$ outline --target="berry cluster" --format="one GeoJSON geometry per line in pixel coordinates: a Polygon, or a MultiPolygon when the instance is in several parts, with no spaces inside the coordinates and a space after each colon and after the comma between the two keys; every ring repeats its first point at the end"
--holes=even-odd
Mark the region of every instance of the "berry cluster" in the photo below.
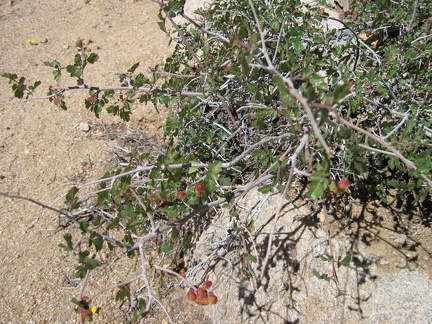
{"type": "Polygon", "coordinates": [[[213,293],[207,290],[211,287],[212,283],[211,281],[205,281],[202,285],[201,287],[196,286],[192,288],[190,288],[187,294],[188,299],[192,301],[194,301],[199,305],[205,306],[207,305],[216,304],[218,300],[217,296],[213,293]]]}

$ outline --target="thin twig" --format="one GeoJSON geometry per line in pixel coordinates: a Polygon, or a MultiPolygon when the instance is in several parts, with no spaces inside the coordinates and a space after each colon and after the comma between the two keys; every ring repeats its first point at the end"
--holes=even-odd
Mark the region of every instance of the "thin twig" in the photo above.
{"type": "Polygon", "coordinates": [[[146,286],[148,293],[148,301],[146,307],[146,312],[149,312],[151,308],[153,303],[153,299],[156,299],[154,295],[154,293],[147,276],[147,269],[148,263],[143,250],[143,243],[138,244],[139,253],[140,253],[142,271],[141,276],[146,286]]]}
{"type": "MultiPolygon", "coordinates": [[[[170,229],[184,224],[189,220],[195,216],[204,212],[212,208],[223,204],[227,201],[224,197],[215,201],[200,206],[195,209],[177,221],[169,223],[163,226],[158,227],[153,231],[145,236],[138,242],[128,248],[128,251],[135,250],[137,249],[139,244],[143,244],[156,238],[159,234],[164,232],[170,229]]],[[[254,182],[247,185],[240,191],[235,193],[233,197],[236,197],[242,193],[244,189],[248,191],[252,188],[259,185],[264,182],[270,179],[274,178],[274,175],[267,175],[254,182]]]]}
{"type": "MultiPolygon", "coordinates": [[[[268,236],[268,241],[266,255],[262,266],[262,270],[260,276],[260,280],[262,280],[265,274],[270,257],[273,241],[274,234],[278,220],[280,216],[283,206],[286,201],[283,199],[278,205],[272,227],[270,232],[268,236]]],[[[309,129],[307,129],[301,140],[299,145],[295,151],[291,158],[291,170],[289,178],[284,190],[282,197],[286,198],[288,190],[292,182],[293,176],[295,171],[297,158],[300,153],[304,148],[309,138],[309,129]]]]}
{"type": "MultiPolygon", "coordinates": [[[[131,191],[134,196],[137,200],[140,205],[143,209],[144,210],[146,210],[146,208],[143,202],[142,201],[141,197],[134,191],[136,190],[131,189],[131,191]]],[[[147,214],[150,221],[151,226],[152,230],[155,230],[155,225],[152,213],[149,213],[147,214]]]]}
{"type": "Polygon", "coordinates": [[[136,88],[132,86],[94,86],[83,84],[85,85],[72,86],[63,88],[58,92],[54,94],[45,96],[40,96],[22,100],[12,101],[4,101],[0,102],[0,104],[20,104],[32,101],[48,99],[54,97],[60,93],[75,90],[93,90],[97,92],[103,92],[111,90],[116,91],[134,91],[138,93],[149,93],[164,94],[175,97],[200,97],[205,95],[201,92],[179,91],[173,91],[169,89],[161,89],[150,87],[142,87],[136,88]]]}
{"type": "Polygon", "coordinates": [[[88,301],[90,301],[94,299],[103,293],[110,290],[124,286],[128,285],[142,278],[141,274],[139,275],[137,275],[121,283],[107,287],[99,291],[91,296],[88,301]]]}
{"type": "Polygon", "coordinates": [[[413,31],[412,30],[413,24],[416,18],[416,14],[419,1],[417,0],[415,0],[414,5],[412,16],[408,27],[407,30],[409,32],[413,31]]]}
{"type": "Polygon", "coordinates": [[[14,199],[15,198],[29,201],[46,209],[48,209],[56,212],[66,217],[77,225],[79,225],[79,222],[74,218],[72,214],[63,211],[52,207],[37,201],[31,198],[26,197],[18,195],[11,194],[0,192],[0,196],[2,196],[14,199]]]}
{"type": "MultiPolygon", "coordinates": [[[[88,280],[90,270],[89,272],[88,269],[86,275],[82,283],[82,285],[78,296],[79,296],[78,300],[81,300],[83,296],[84,290],[88,280]]],[[[68,313],[61,322],[63,324],[65,324],[69,319],[76,308],[75,304],[69,311],[68,313]]],[[[88,303],[90,300],[89,298],[88,303]]]]}
{"type": "Polygon", "coordinates": [[[363,134],[377,142],[384,147],[389,151],[395,154],[395,156],[399,158],[406,166],[408,170],[412,169],[416,170],[417,168],[414,163],[406,158],[397,150],[389,143],[383,140],[379,137],[350,122],[346,120],[342,117],[338,115],[338,120],[343,124],[349,128],[353,129],[363,134]]]}
{"type": "Polygon", "coordinates": [[[322,201],[322,208],[325,218],[327,233],[328,242],[331,261],[332,267],[332,276],[336,285],[336,289],[339,291],[337,292],[341,291],[336,270],[335,261],[335,256],[333,251],[333,247],[331,237],[331,232],[329,219],[326,206],[326,201],[322,201]]]}
{"type": "Polygon", "coordinates": [[[177,277],[184,282],[191,288],[195,288],[195,286],[191,283],[184,277],[182,276],[178,273],[169,269],[164,268],[153,264],[152,267],[153,267],[158,270],[165,272],[169,274],[177,277]]]}
{"type": "MultiPolygon", "coordinates": [[[[186,47],[195,60],[205,73],[206,69],[204,65],[201,60],[193,49],[192,47],[184,36],[179,27],[170,16],[170,15],[166,13],[165,15],[169,20],[176,30],[181,39],[183,43],[186,47]]],[[[237,127],[238,129],[238,125],[234,117],[231,112],[227,101],[224,97],[220,95],[216,95],[217,98],[221,101],[223,105],[225,110],[229,116],[231,121],[236,129],[237,127]]],[[[215,88],[216,84],[210,75],[207,72],[206,76],[213,88],[215,88]]]]}

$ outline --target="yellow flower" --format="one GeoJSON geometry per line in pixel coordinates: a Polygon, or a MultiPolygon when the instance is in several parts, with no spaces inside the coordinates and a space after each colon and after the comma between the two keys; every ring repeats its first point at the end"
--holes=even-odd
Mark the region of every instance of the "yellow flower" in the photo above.
{"type": "Polygon", "coordinates": [[[97,307],[96,306],[92,306],[91,310],[94,315],[97,311],[97,307]]]}
{"type": "Polygon", "coordinates": [[[27,42],[28,43],[32,45],[37,45],[37,43],[35,39],[28,39],[27,42]]]}

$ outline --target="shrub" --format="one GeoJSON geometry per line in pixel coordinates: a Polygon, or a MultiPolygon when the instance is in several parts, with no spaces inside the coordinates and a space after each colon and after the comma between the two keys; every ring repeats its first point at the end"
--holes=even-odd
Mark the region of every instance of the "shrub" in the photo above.
{"type": "MultiPolygon", "coordinates": [[[[173,258],[187,254],[206,226],[212,222],[210,210],[219,206],[229,207],[235,224],[238,199],[258,185],[260,191],[282,194],[290,201],[296,194],[319,204],[326,214],[329,205],[344,195],[349,184],[352,196],[368,200],[379,199],[385,203],[394,195],[400,204],[407,201],[418,206],[430,200],[431,180],[431,98],[432,86],[430,82],[432,10],[425,1],[406,1],[390,6],[390,1],[357,1],[342,29],[327,29],[330,19],[318,6],[306,8],[299,0],[279,0],[275,1],[217,0],[210,8],[198,10],[198,18],[187,17],[183,11],[184,1],[160,1],[159,25],[175,44],[173,53],[162,66],[155,66],[150,76],[137,72],[139,62],[119,77],[119,86],[98,87],[87,84],[83,73],[87,65],[97,63],[98,55],[90,52],[80,42],[73,63],[66,66],[57,61],[44,62],[52,70],[55,81],[59,81],[65,70],[78,84],[63,88],[49,87],[47,98],[62,109],[67,109],[67,92],[78,89],[89,89],[85,106],[98,117],[104,110],[128,122],[132,105],[151,102],[156,108],[160,105],[175,107],[165,125],[166,150],[158,156],[145,154],[131,158],[128,166],[107,173],[99,182],[96,202],[79,200],[77,187],[72,188],[66,196],[68,221],[77,223],[87,244],[77,251],[70,233],[65,234],[63,248],[78,255],[77,277],[85,278],[88,272],[101,265],[96,255],[103,249],[124,249],[128,256],[141,258],[143,271],[139,277],[147,283],[146,270],[150,266],[186,280],[184,264],[172,270],[160,268],[147,261],[146,250],[155,241],[159,254],[174,251],[173,258]],[[84,217],[72,214],[85,204],[91,204],[93,213],[84,217]],[[297,181],[308,193],[293,187],[297,181]],[[182,17],[185,23],[179,23],[176,17],[182,17]]],[[[27,85],[25,78],[12,73],[5,73],[17,98],[30,98],[40,84],[27,85]]],[[[150,298],[134,311],[137,318],[149,312],[154,298],[151,287],[147,285],[150,298]]],[[[117,299],[130,299],[129,282],[118,285],[117,299]]],[[[188,299],[196,300],[194,285],[190,284],[188,299]]]]}

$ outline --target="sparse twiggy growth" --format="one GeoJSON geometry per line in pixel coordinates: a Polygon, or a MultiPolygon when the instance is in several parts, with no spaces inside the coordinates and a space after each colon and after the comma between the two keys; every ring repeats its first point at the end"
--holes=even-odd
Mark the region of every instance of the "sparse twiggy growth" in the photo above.
{"type": "MultiPolygon", "coordinates": [[[[432,13],[426,1],[417,1],[414,12],[405,10],[414,1],[408,1],[391,11],[381,2],[359,2],[343,29],[328,29],[329,19],[321,9],[307,7],[296,0],[259,1],[245,0],[216,0],[206,9],[199,9],[196,18],[185,16],[182,0],[160,1],[159,24],[175,44],[173,54],[147,75],[137,63],[120,76],[118,85],[99,86],[88,84],[84,73],[88,64],[97,64],[98,57],[80,42],[72,64],[64,65],[57,61],[44,62],[51,70],[57,83],[65,72],[77,80],[76,84],[61,88],[51,85],[45,98],[66,110],[68,91],[86,91],[85,107],[99,117],[104,110],[128,122],[134,105],[151,102],[157,108],[161,105],[174,107],[164,128],[167,147],[163,152],[130,157],[127,167],[107,173],[97,183],[96,200],[80,198],[75,186],[66,194],[66,222],[80,225],[81,237],[75,238],[69,233],[64,234],[65,243],[59,246],[78,255],[77,278],[86,278],[89,272],[104,264],[99,253],[104,249],[124,251],[130,258],[139,258],[142,270],[129,281],[106,289],[117,289],[116,299],[131,302],[131,297],[143,291],[131,291],[130,283],[141,280],[146,292],[132,311],[132,321],[147,316],[156,303],[168,314],[157,298],[148,273],[156,269],[162,276],[167,273],[189,286],[187,298],[202,306],[218,303],[217,295],[209,291],[212,281],[206,281],[199,287],[189,283],[187,267],[180,255],[187,255],[212,220],[212,212],[222,205],[229,207],[233,227],[240,235],[236,236],[244,250],[241,255],[243,267],[261,258],[262,279],[268,265],[278,218],[287,199],[277,209],[266,255],[258,257],[248,234],[253,226],[238,223],[238,199],[257,186],[261,192],[280,194],[286,199],[290,191],[323,207],[332,252],[327,209],[331,202],[349,194],[364,199],[380,199],[386,203],[390,192],[399,202],[409,197],[417,207],[430,200],[432,156],[431,99],[430,67],[431,63],[430,20],[432,13]],[[171,270],[156,265],[154,254],[147,252],[155,247],[159,255],[169,256],[174,262],[171,270]],[[379,40],[375,45],[357,35],[360,31],[369,33],[379,40]],[[297,182],[306,185],[306,194],[293,188],[297,182]]],[[[35,99],[40,82],[27,85],[26,78],[4,72],[17,98],[35,99]]],[[[335,264],[349,266],[349,254],[341,261],[330,255],[333,271],[331,276],[316,273],[322,279],[333,279],[340,294],[335,264]]],[[[92,317],[86,300],[81,309],[81,319],[92,317]]]]}

